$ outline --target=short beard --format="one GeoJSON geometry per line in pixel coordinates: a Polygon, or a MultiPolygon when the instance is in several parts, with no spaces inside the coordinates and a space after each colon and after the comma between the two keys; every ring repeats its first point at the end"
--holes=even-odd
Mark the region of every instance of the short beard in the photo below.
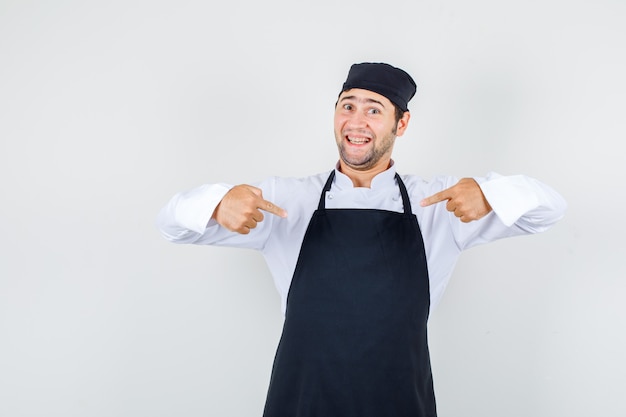
{"type": "Polygon", "coordinates": [[[382,158],[385,154],[389,153],[395,142],[395,134],[398,129],[394,128],[389,135],[385,136],[380,143],[381,147],[379,148],[375,147],[367,154],[358,159],[352,158],[348,158],[344,151],[344,139],[342,134],[342,136],[338,146],[340,157],[343,162],[350,167],[356,170],[365,171],[375,166],[382,158]]]}

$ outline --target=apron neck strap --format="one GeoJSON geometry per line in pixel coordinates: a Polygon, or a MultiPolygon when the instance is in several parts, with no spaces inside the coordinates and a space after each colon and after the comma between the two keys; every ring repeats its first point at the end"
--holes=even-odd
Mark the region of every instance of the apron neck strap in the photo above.
{"type": "Polygon", "coordinates": [[[409,215],[413,214],[412,213],[412,209],[408,194],[406,187],[404,183],[401,179],[399,174],[397,173],[396,172],[395,177],[402,197],[404,210],[404,214],[409,215]]]}
{"type": "Polygon", "coordinates": [[[332,170],[326,183],[323,189],[321,194],[320,199],[318,206],[318,210],[322,210],[325,209],[325,198],[326,192],[330,191],[331,186],[335,176],[335,170],[332,170]]]}
{"type": "MultiPolygon", "coordinates": [[[[398,173],[396,173],[395,176],[402,197],[404,212],[405,214],[410,215],[412,214],[411,204],[409,199],[407,190],[405,186],[398,173]]],[[[326,183],[322,191],[319,202],[318,206],[318,210],[322,210],[325,209],[325,198],[326,192],[330,191],[335,175],[335,170],[332,170],[326,183]]]]}

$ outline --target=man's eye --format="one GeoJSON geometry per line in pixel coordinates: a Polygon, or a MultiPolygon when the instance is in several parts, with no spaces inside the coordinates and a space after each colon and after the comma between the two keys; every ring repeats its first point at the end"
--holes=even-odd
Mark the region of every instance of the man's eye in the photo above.
{"type": "Polygon", "coordinates": [[[373,108],[368,111],[371,114],[378,114],[381,112],[377,109],[373,108]]]}
{"type": "Polygon", "coordinates": [[[343,108],[346,110],[352,110],[352,105],[348,104],[344,104],[343,108]]]}

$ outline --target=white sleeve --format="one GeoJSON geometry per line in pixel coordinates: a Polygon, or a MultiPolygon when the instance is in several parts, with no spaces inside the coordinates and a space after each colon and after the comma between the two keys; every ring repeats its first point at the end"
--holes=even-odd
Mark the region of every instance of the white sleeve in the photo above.
{"type": "Polygon", "coordinates": [[[566,203],[562,196],[554,190],[536,179],[521,175],[505,176],[490,172],[487,177],[476,179],[480,186],[482,191],[494,212],[504,225],[508,227],[515,225],[528,233],[538,233],[547,229],[563,217],[567,207],[566,203]]]}
{"type": "MultiPolygon", "coordinates": [[[[459,251],[507,237],[538,233],[545,231],[563,217],[567,206],[566,202],[558,193],[548,186],[537,180],[523,175],[505,176],[490,172],[486,177],[474,177],[493,210],[480,220],[464,223],[446,210],[445,204],[435,205],[432,211],[424,210],[424,216],[434,225],[438,225],[436,229],[428,230],[436,241],[436,248],[447,248],[450,242],[446,238],[441,225],[449,224],[450,235],[459,251]]],[[[447,188],[452,186],[457,182],[456,178],[451,177],[439,178],[435,183],[439,187],[447,188]]],[[[430,192],[438,191],[438,187],[430,192]]]]}
{"type": "MultiPolygon", "coordinates": [[[[216,207],[232,186],[227,184],[208,184],[174,195],[166,205],[162,208],[157,217],[157,227],[165,239],[174,243],[186,243],[236,247],[260,250],[264,247],[271,232],[274,216],[268,216],[247,234],[233,232],[221,226],[211,218],[216,207]]],[[[275,179],[273,177],[259,183],[252,184],[262,190],[264,198],[274,199],[275,179]]]]}
{"type": "Polygon", "coordinates": [[[157,217],[157,227],[166,240],[176,243],[196,243],[206,232],[208,226],[217,225],[211,218],[215,209],[224,196],[233,186],[226,184],[212,184],[201,186],[188,191],[177,193],[170,200],[160,211],[157,217]]]}

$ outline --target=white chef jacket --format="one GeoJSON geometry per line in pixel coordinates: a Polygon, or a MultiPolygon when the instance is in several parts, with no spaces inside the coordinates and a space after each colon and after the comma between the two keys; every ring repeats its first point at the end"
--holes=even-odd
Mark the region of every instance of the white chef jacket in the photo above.
{"type": "MultiPolygon", "coordinates": [[[[534,179],[523,175],[505,176],[490,172],[486,177],[475,177],[493,211],[478,221],[464,223],[447,211],[445,201],[426,207],[419,206],[421,200],[456,184],[459,179],[451,176],[438,176],[429,181],[413,175],[402,175],[411,202],[412,212],[416,215],[423,237],[430,281],[431,310],[437,305],[441,298],[462,250],[505,237],[542,232],[562,218],[566,209],[566,202],[555,190],[534,179]]],[[[262,252],[281,298],[281,307],[284,314],[290,284],[306,229],[313,213],[317,209],[323,186],[330,175],[330,171],[303,178],[271,177],[261,182],[250,184],[262,189],[263,198],[286,210],[288,214],[286,219],[267,213],[263,221],[245,235],[230,231],[217,224],[211,217],[217,205],[232,186],[228,184],[210,184],[176,194],[161,210],[157,219],[157,226],[164,238],[172,242],[215,245],[256,249],[262,252]]],[[[351,208],[378,209],[403,212],[402,200],[395,178],[395,167],[392,161],[391,167],[373,178],[370,188],[354,187],[350,178],[335,168],[335,177],[331,189],[325,194],[325,205],[327,209],[351,208]]]]}

